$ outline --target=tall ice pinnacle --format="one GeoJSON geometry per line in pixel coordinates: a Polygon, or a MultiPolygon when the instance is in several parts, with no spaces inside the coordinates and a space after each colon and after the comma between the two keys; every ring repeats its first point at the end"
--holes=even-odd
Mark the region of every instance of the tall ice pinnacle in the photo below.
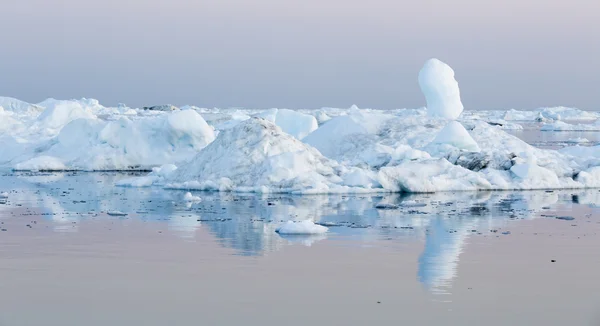
{"type": "Polygon", "coordinates": [[[462,112],[464,108],[460,98],[460,92],[458,84],[454,77],[454,70],[449,66],[443,62],[435,58],[427,61],[421,70],[418,78],[420,87],[427,101],[427,110],[429,115],[454,120],[458,118],[462,112]]]}

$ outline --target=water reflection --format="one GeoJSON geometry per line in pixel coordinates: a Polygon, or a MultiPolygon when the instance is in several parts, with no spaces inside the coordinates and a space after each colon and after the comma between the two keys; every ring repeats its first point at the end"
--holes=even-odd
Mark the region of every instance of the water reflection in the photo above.
{"type": "Polygon", "coordinates": [[[0,221],[31,216],[28,220],[41,217],[53,224],[56,232],[77,232],[80,222],[90,219],[115,219],[126,225],[129,221],[136,220],[166,224],[169,231],[187,241],[194,241],[199,229],[208,230],[224,247],[233,248],[238,255],[261,256],[280,249],[287,245],[301,245],[310,246],[325,239],[350,239],[354,241],[386,241],[405,242],[424,241],[424,248],[418,260],[418,280],[430,291],[441,294],[450,290],[458,272],[461,253],[465,250],[470,238],[476,236],[503,236],[504,229],[518,227],[515,221],[545,216],[559,205],[566,209],[578,205],[596,206],[600,204],[599,190],[579,191],[491,192],[467,192],[414,195],[395,194],[346,196],[342,195],[319,196],[262,195],[219,193],[199,193],[203,200],[199,202],[185,202],[182,192],[150,188],[137,189],[113,187],[114,182],[128,175],[109,173],[84,173],[38,174],[27,173],[14,175],[6,174],[0,177],[0,192],[9,191],[9,198],[0,202],[0,221]],[[307,237],[281,236],[274,231],[285,220],[308,220],[331,227],[328,236],[307,237]],[[121,211],[129,215],[119,217],[107,215],[108,211],[121,211]]]}

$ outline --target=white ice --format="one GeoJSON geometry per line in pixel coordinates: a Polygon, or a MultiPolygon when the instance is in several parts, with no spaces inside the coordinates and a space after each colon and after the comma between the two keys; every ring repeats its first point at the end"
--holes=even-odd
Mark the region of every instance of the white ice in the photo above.
{"type": "Polygon", "coordinates": [[[201,197],[192,195],[190,192],[186,192],[183,198],[184,201],[193,202],[197,202],[202,200],[201,197]]]}
{"type": "Polygon", "coordinates": [[[426,97],[428,113],[432,116],[450,119],[458,119],[464,108],[460,96],[460,92],[458,83],[455,79],[455,74],[453,69],[443,62],[437,59],[430,59],[425,64],[421,70],[418,79],[421,90],[426,97]]]}
{"type": "MultiPolygon", "coordinates": [[[[485,190],[586,188],[600,186],[600,147],[573,146],[558,150],[538,149],[504,130],[523,128],[512,121],[523,121],[529,125],[544,123],[543,130],[597,130],[599,113],[570,108],[543,108],[531,111],[506,110],[488,111],[463,111],[458,86],[451,68],[438,60],[427,61],[419,75],[419,82],[427,101],[427,108],[385,110],[352,108],[322,108],[318,110],[258,109],[225,109],[184,106],[179,109],[171,106],[166,111],[131,108],[125,105],[107,108],[94,99],[64,100],[48,99],[36,105],[0,96],[0,167],[24,170],[152,170],[148,175],[118,181],[117,186],[140,187],[165,187],[192,190],[255,192],[328,193],[470,191],[485,190]]],[[[565,143],[587,144],[581,139],[565,143]]]]}
{"type": "Polygon", "coordinates": [[[460,149],[472,152],[479,152],[480,149],[476,141],[472,138],[468,132],[463,126],[462,124],[456,121],[451,121],[441,130],[433,141],[433,143],[438,144],[448,144],[460,149]]]}
{"type": "Polygon", "coordinates": [[[281,234],[294,235],[304,235],[319,234],[323,234],[328,232],[328,228],[324,226],[318,225],[311,221],[306,220],[300,222],[288,221],[275,231],[281,234]]]}

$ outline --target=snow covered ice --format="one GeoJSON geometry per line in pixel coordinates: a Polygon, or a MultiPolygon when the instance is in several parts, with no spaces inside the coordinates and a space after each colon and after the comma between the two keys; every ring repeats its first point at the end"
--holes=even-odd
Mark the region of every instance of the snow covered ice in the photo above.
{"type": "Polygon", "coordinates": [[[563,143],[571,146],[557,150],[537,148],[506,132],[535,124],[548,131],[600,131],[599,113],[564,107],[542,108],[531,111],[506,110],[486,111],[464,110],[453,69],[435,58],[425,63],[418,75],[418,82],[425,98],[426,108],[389,110],[363,109],[356,107],[289,110],[285,109],[230,109],[160,106],[155,109],[131,108],[123,104],[107,108],[94,99],[62,100],[49,99],[35,105],[7,97],[0,97],[0,167],[21,170],[54,171],[152,171],[146,175],[121,179],[115,185],[127,187],[160,187],[195,190],[273,193],[282,192],[305,194],[328,193],[419,192],[582,188],[600,186],[600,149],[592,142],[585,142],[579,136],[563,143]]]}
{"type": "Polygon", "coordinates": [[[460,123],[455,121],[451,121],[442,129],[436,137],[433,142],[437,144],[448,144],[453,146],[459,149],[462,149],[471,152],[479,152],[480,148],[470,135],[466,129],[460,123]]]}
{"type": "Polygon", "coordinates": [[[293,192],[312,191],[321,192],[341,183],[342,179],[338,176],[339,164],[323,156],[315,149],[286,133],[270,121],[260,118],[252,118],[240,123],[235,127],[221,132],[217,139],[196,155],[189,163],[179,167],[171,176],[169,187],[174,188],[206,190],[226,190],[260,192],[293,192]]]}

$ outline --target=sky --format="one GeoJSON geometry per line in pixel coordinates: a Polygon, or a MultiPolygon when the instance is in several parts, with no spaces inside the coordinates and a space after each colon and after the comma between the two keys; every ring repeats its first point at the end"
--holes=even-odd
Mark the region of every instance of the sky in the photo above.
{"type": "Polygon", "coordinates": [[[425,0],[417,1],[395,0],[42,0],[0,0],[0,94],[36,103],[46,99],[95,98],[105,105],[124,103],[134,107],[162,104],[191,104],[203,107],[308,108],[357,106],[386,109],[422,107],[426,104],[417,84],[418,72],[427,59],[436,57],[454,68],[466,109],[535,108],[546,106],[567,106],[600,111],[600,0],[425,0]]]}

